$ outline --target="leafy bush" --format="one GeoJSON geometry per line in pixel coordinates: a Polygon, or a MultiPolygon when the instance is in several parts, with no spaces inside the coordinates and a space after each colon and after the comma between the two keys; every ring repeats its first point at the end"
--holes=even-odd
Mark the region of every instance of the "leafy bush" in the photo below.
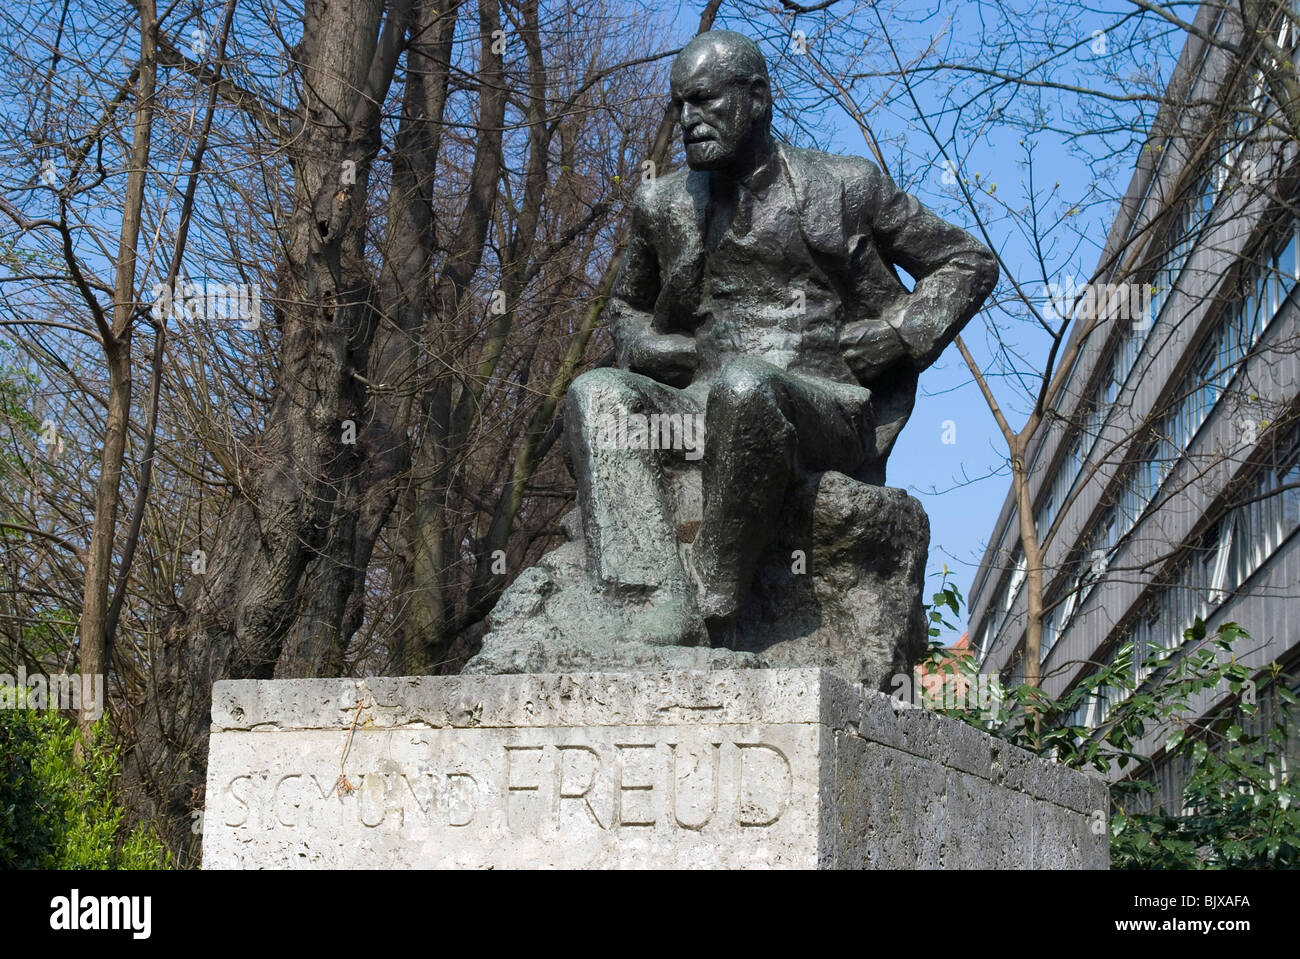
{"type": "Polygon", "coordinates": [[[113,783],[118,775],[118,749],[110,741],[105,719],[95,724],[91,742],[78,754],[79,735],[75,724],[54,710],[0,709],[0,869],[149,869],[169,867],[171,858],[153,832],[142,824],[123,836],[123,810],[113,797],[113,783]]]}
{"type": "MultiPolygon", "coordinates": [[[[936,710],[1073,769],[1094,768],[1112,778],[1111,867],[1143,869],[1300,868],[1300,784],[1284,761],[1297,701],[1276,665],[1265,681],[1279,708],[1263,732],[1253,736],[1242,727],[1261,717],[1253,671],[1235,660],[1233,648],[1250,635],[1235,623],[1222,624],[1212,636],[1198,617],[1176,647],[1155,650],[1142,662],[1144,681],[1135,681],[1132,642],[1122,645],[1113,661],[1089,674],[1058,700],[1029,685],[1006,689],[993,679],[991,702],[936,710]],[[1138,777],[1116,778],[1115,773],[1130,773],[1147,764],[1147,756],[1134,750],[1150,730],[1168,730],[1163,761],[1183,764],[1188,771],[1180,809],[1147,811],[1141,797],[1155,793],[1156,786],[1138,777]],[[1077,709],[1105,689],[1117,704],[1096,728],[1071,723],[1077,709]],[[1192,704],[1199,693],[1216,689],[1231,693],[1237,702],[1209,718],[1198,718],[1192,704]]],[[[979,667],[973,656],[953,661],[951,652],[934,643],[924,665],[928,673],[948,673],[946,679],[974,684],[979,667]]],[[[928,609],[935,637],[946,608],[958,613],[962,598],[946,579],[928,609]]]]}

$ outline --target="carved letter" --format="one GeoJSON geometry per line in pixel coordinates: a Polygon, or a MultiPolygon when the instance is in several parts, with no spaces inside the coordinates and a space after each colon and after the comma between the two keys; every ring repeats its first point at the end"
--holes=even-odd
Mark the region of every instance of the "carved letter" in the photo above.
{"type": "Polygon", "coordinates": [[[454,827],[461,827],[469,825],[474,819],[479,791],[479,787],[475,778],[469,773],[453,773],[446,773],[448,802],[448,824],[454,827]],[[468,781],[460,791],[462,800],[457,804],[453,805],[453,794],[458,791],[452,786],[456,780],[468,781]],[[463,818],[456,813],[462,808],[468,811],[463,818]],[[474,798],[470,799],[465,797],[464,793],[470,793],[474,798]]]}
{"type": "Polygon", "coordinates": [[[358,811],[362,824],[370,828],[376,827],[382,824],[386,816],[387,810],[386,806],[387,790],[381,774],[363,774],[361,785],[358,791],[358,811]],[[368,798],[372,806],[378,806],[378,818],[372,822],[367,819],[366,810],[366,802],[368,798]]]}
{"type": "Polygon", "coordinates": [[[654,786],[653,782],[626,783],[627,762],[623,754],[624,750],[648,749],[653,751],[657,745],[653,743],[640,743],[636,744],[615,744],[618,753],[614,824],[620,826],[652,826],[656,823],[653,811],[653,797],[648,797],[650,807],[642,811],[640,818],[626,818],[624,805],[624,792],[643,792],[652,793],[654,786]]]}
{"type": "MultiPolygon", "coordinates": [[[[284,817],[280,813],[280,800],[281,802],[280,790],[284,783],[290,780],[302,778],[299,774],[288,774],[281,777],[276,785],[273,796],[273,800],[274,814],[281,825],[290,828],[295,828],[300,824],[296,821],[286,821],[284,817]]],[[[292,803],[294,811],[299,809],[299,803],[292,803]]]]}
{"type": "MultiPolygon", "coordinates": [[[[702,830],[716,812],[719,794],[720,743],[713,743],[712,779],[711,796],[708,810],[703,819],[695,823],[686,822],[679,816],[678,791],[678,781],[687,779],[691,773],[680,777],[678,770],[677,744],[669,744],[673,759],[669,782],[671,814],[679,827],[693,831],[702,830]]],[[[697,755],[694,769],[697,769],[703,760],[697,755]]]]}
{"type": "Polygon", "coordinates": [[[512,796],[516,793],[538,793],[540,786],[540,766],[543,746],[505,746],[505,797],[507,828],[513,828],[512,815],[512,796]],[[514,778],[514,767],[513,756],[514,752],[532,752],[536,754],[532,765],[535,778],[530,780],[531,784],[517,783],[514,778]]]}
{"type": "Polygon", "coordinates": [[[343,804],[343,796],[336,790],[337,777],[331,777],[327,772],[325,782],[322,783],[319,777],[313,774],[311,778],[315,791],[309,791],[308,795],[311,802],[311,813],[308,821],[313,824],[317,822],[320,815],[328,816],[333,814],[334,822],[341,824],[344,817],[343,804]]]}
{"type": "Polygon", "coordinates": [[[738,760],[739,768],[737,779],[737,822],[743,827],[768,827],[777,822],[788,806],[793,783],[793,777],[787,757],[781,750],[771,745],[759,743],[736,743],[739,754],[738,760]],[[762,791],[767,802],[760,802],[751,794],[747,794],[745,781],[746,757],[753,754],[755,763],[760,762],[760,749],[776,756],[779,766],[769,758],[763,765],[767,768],[752,770],[750,792],[762,791]]]}
{"type": "Polygon", "coordinates": [[[595,824],[602,829],[606,828],[600,821],[587,797],[597,782],[600,768],[600,756],[593,748],[583,745],[556,745],[559,755],[556,765],[556,825],[562,825],[562,803],[564,799],[581,800],[595,824]],[[586,783],[579,792],[566,792],[564,782],[565,756],[567,752],[585,752],[595,757],[596,763],[586,783]]]}
{"type": "Polygon", "coordinates": [[[231,821],[228,816],[225,822],[226,826],[236,827],[244,825],[247,821],[249,808],[248,803],[236,793],[236,785],[242,781],[247,781],[251,783],[251,776],[239,776],[232,780],[227,787],[227,792],[229,796],[243,808],[243,817],[236,821],[231,821]]]}
{"type": "Polygon", "coordinates": [[[422,801],[420,793],[416,790],[416,784],[412,783],[409,775],[403,772],[399,774],[406,785],[410,794],[415,801],[419,813],[427,820],[434,803],[434,797],[433,774],[427,772],[428,782],[427,798],[422,801]]]}

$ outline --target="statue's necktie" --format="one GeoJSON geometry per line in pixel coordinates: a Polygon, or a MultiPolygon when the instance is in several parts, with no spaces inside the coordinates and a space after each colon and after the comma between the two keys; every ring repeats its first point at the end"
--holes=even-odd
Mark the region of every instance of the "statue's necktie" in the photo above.
{"type": "Polygon", "coordinates": [[[712,178],[712,184],[705,239],[706,247],[710,252],[716,248],[731,225],[737,209],[737,183],[729,179],[717,176],[712,178]]]}
{"type": "Polygon", "coordinates": [[[753,207],[756,197],[747,187],[740,185],[737,189],[737,194],[735,202],[734,213],[731,224],[731,232],[736,236],[743,236],[749,233],[751,228],[753,207]]]}

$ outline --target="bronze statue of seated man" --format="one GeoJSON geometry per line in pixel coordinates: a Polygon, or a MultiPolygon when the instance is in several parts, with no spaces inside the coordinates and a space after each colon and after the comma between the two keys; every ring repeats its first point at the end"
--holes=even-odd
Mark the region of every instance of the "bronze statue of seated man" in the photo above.
{"type": "Polygon", "coordinates": [[[771,134],[772,101],[766,67],[757,45],[740,34],[717,30],[697,36],[680,52],[670,72],[689,168],[651,180],[636,193],[625,259],[610,302],[618,368],[592,370],[574,381],[567,396],[564,425],[570,466],[576,478],[588,567],[606,593],[641,596],[647,612],[638,639],[667,644],[702,643],[732,622],[751,584],[756,562],[773,537],[791,484],[800,475],[834,470],[864,483],[883,484],[887,457],[914,404],[918,374],[936,359],[988,296],[998,275],[995,258],[986,247],[903,192],[873,162],[777,144],[771,134]],[[692,542],[682,549],[673,473],[700,454],[701,520],[692,542]],[[632,417],[656,426],[686,423],[680,450],[608,427],[632,417]],[[896,265],[916,280],[910,293],[897,276],[896,265]],[[702,415],[703,437],[687,435],[702,415]]]}

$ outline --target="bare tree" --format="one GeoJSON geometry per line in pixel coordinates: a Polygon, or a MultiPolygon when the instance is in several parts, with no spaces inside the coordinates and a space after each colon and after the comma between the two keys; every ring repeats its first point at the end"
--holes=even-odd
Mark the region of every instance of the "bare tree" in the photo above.
{"type": "Polygon", "coordinates": [[[625,200],[641,179],[669,166],[673,118],[645,76],[661,74],[672,53],[655,11],[600,6],[543,8],[536,0],[399,0],[347,6],[311,3],[302,17],[287,8],[222,3],[161,12],[139,0],[124,10],[105,4],[74,18],[66,7],[12,24],[9,69],[35,120],[0,147],[30,182],[7,185],[4,213],[21,231],[3,261],[6,322],[23,332],[6,350],[4,423],[14,450],[0,507],[0,530],[20,551],[6,557],[2,659],[52,671],[70,666],[108,674],[115,728],[128,753],[128,788],[139,815],[153,815],[174,846],[193,854],[192,815],[201,804],[211,683],[220,678],[449,670],[473,651],[482,619],[510,578],[553,543],[573,488],[555,452],[559,404],[571,379],[607,349],[599,317],[619,260],[625,200]],[[42,181],[49,157],[61,176],[55,187],[42,181]]]}

